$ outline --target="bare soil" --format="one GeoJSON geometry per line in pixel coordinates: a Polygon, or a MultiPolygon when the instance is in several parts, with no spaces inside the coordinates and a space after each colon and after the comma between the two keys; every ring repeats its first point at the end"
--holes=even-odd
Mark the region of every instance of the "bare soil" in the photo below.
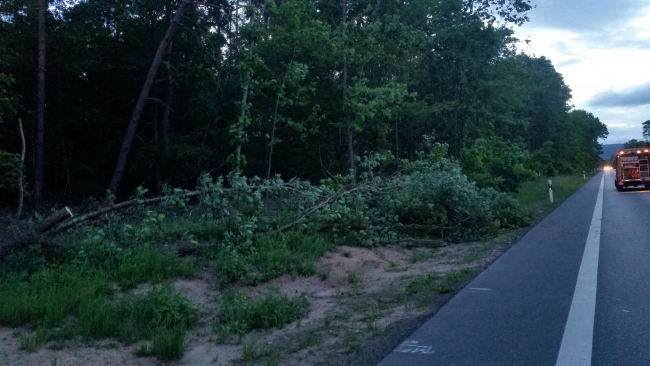
{"type": "MultiPolygon", "coordinates": [[[[173,281],[170,285],[177,291],[194,302],[200,310],[200,322],[188,335],[186,351],[182,359],[168,362],[150,358],[136,357],[133,352],[138,345],[126,346],[110,339],[91,344],[68,342],[63,345],[50,343],[31,353],[19,349],[21,334],[28,330],[0,327],[0,365],[221,365],[244,364],[317,365],[375,364],[449,300],[455,294],[413,294],[405,290],[413,278],[431,273],[443,274],[471,267],[475,276],[503,253],[528,230],[522,229],[486,241],[457,244],[436,248],[385,247],[372,249],[342,246],[322,257],[318,265],[318,275],[307,278],[284,276],[258,286],[241,288],[251,296],[259,296],[274,288],[291,297],[305,292],[310,302],[310,309],[301,320],[270,332],[256,332],[246,336],[239,342],[218,345],[212,328],[218,309],[220,293],[215,276],[206,269],[197,279],[173,281]]],[[[458,284],[457,291],[470,280],[458,284]]],[[[147,291],[145,286],[134,291],[147,291]]]]}

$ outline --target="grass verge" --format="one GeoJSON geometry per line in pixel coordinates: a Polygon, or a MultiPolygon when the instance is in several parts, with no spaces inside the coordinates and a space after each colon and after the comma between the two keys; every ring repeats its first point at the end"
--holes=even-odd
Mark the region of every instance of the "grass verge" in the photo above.
{"type": "Polygon", "coordinates": [[[591,176],[587,176],[587,179],[583,179],[582,175],[564,175],[551,178],[553,185],[553,193],[554,201],[552,204],[549,199],[548,178],[541,177],[532,181],[524,182],[519,192],[512,195],[516,200],[529,211],[534,218],[536,222],[547,216],[555,209],[586,183],[591,176]]]}

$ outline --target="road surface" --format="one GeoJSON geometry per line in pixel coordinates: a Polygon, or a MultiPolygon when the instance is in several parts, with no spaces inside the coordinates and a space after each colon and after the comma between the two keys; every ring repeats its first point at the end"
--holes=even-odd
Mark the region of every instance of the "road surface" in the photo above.
{"type": "Polygon", "coordinates": [[[433,317],[387,356],[379,365],[536,365],[650,365],[650,190],[616,191],[613,173],[599,173],[464,288],[433,317]]]}

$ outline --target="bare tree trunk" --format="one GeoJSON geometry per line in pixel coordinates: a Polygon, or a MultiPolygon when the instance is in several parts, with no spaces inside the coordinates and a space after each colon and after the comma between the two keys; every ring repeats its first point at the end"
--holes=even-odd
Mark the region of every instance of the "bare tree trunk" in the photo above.
{"type": "Polygon", "coordinates": [[[400,119],[398,118],[395,122],[395,135],[396,155],[396,161],[397,167],[399,170],[399,136],[398,123],[400,119]]]}
{"type": "Polygon", "coordinates": [[[276,139],[274,139],[277,122],[277,118],[279,105],[281,94],[284,89],[289,68],[293,62],[295,54],[295,41],[291,60],[288,65],[287,70],[285,70],[282,81],[280,89],[277,94],[272,127],[271,136],[271,140],[269,145],[270,149],[268,157],[267,179],[270,179],[272,162],[273,147],[276,139]]]}
{"type": "Polygon", "coordinates": [[[22,213],[24,197],[24,192],[23,175],[25,154],[26,150],[26,146],[24,132],[21,119],[19,117],[18,122],[22,145],[18,176],[18,181],[17,181],[19,193],[19,202],[17,211],[16,215],[18,220],[19,220],[22,213]]]}
{"type": "MultiPolygon", "coordinates": [[[[243,134],[243,130],[245,122],[244,122],[246,114],[246,107],[249,87],[249,83],[247,82],[244,88],[244,91],[242,99],[242,105],[240,115],[238,128],[237,133],[238,144],[236,150],[236,168],[240,169],[241,165],[240,163],[241,153],[241,149],[242,145],[241,140],[243,134]]],[[[252,55],[252,45],[249,51],[252,55]]]]}
{"type": "MultiPolygon", "coordinates": [[[[348,75],[347,52],[346,40],[344,38],[343,55],[343,72],[342,79],[343,99],[343,105],[344,115],[348,138],[348,146],[349,166],[350,170],[353,175],[353,184],[356,184],[356,167],[354,153],[354,141],[353,130],[347,106],[347,89],[348,75]]],[[[347,11],[347,0],[342,0],[342,16],[341,21],[344,28],[346,27],[347,11]]]]}
{"type": "Polygon", "coordinates": [[[160,126],[160,135],[164,148],[167,149],[169,144],[170,139],[169,135],[170,125],[170,117],[172,109],[171,106],[172,106],[174,87],[174,82],[172,77],[170,59],[172,44],[170,41],[169,47],[167,51],[166,64],[167,74],[168,78],[167,79],[168,85],[165,105],[163,114],[160,126]]]}
{"type": "Polygon", "coordinates": [[[69,169],[69,166],[67,158],[67,150],[63,133],[61,135],[61,142],[63,153],[64,163],[66,174],[66,187],[64,191],[63,197],[65,198],[66,193],[68,196],[68,202],[71,202],[73,193],[72,190],[71,177],[71,173],[69,169]]]}
{"type": "MultiPolygon", "coordinates": [[[[153,115],[153,133],[155,145],[157,149],[160,147],[160,135],[159,131],[160,127],[160,124],[158,116],[158,103],[157,100],[154,104],[153,115]]],[[[162,195],[162,176],[159,167],[160,164],[158,160],[161,157],[158,155],[154,164],[155,175],[156,195],[162,195]]]]}
{"type": "Polygon", "coordinates": [[[45,121],[45,74],[46,52],[46,32],[45,15],[47,7],[47,0],[38,0],[38,67],[37,84],[37,119],[36,126],[35,163],[34,204],[34,209],[38,211],[42,210],[43,200],[44,170],[44,143],[45,121]]]}
{"type": "Polygon", "coordinates": [[[176,28],[188,6],[191,4],[191,0],[183,0],[178,8],[156,53],[153,60],[146,79],[141,91],[129,123],[120,151],[117,164],[109,186],[109,190],[116,193],[120,185],[126,166],[127,159],[138,124],[156,74],[164,55],[167,50],[176,30],[176,28]]]}
{"type": "Polygon", "coordinates": [[[270,179],[272,163],[273,148],[275,141],[274,137],[277,123],[277,116],[279,105],[282,90],[283,90],[286,77],[286,72],[281,86],[281,87],[277,94],[275,107],[273,121],[271,134],[269,146],[268,161],[267,171],[266,178],[270,179]]]}
{"type": "Polygon", "coordinates": [[[158,106],[156,105],[154,117],[154,138],[158,147],[162,146],[163,154],[159,156],[155,166],[156,191],[158,196],[163,195],[163,181],[161,169],[161,160],[163,162],[168,153],[171,106],[173,99],[174,84],[171,72],[170,57],[172,45],[171,41],[165,57],[165,61],[167,72],[167,93],[163,107],[163,113],[161,121],[158,118],[158,106]]]}
{"type": "MultiPolygon", "coordinates": [[[[236,168],[240,170],[241,164],[241,153],[243,129],[245,124],[246,108],[250,82],[247,80],[244,89],[242,100],[242,104],[237,133],[238,144],[236,150],[236,168]]],[[[254,44],[254,41],[250,41],[249,58],[252,57],[254,44]]],[[[262,9],[262,16],[264,15],[266,6],[266,2],[264,2],[262,9]]],[[[247,76],[247,79],[250,77],[250,72],[247,76]]],[[[239,2],[236,3],[239,5],[239,2]]]]}

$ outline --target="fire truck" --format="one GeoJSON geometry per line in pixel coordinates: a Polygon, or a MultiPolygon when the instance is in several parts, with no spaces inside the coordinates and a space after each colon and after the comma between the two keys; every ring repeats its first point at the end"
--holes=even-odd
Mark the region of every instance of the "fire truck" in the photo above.
{"type": "Polygon", "coordinates": [[[646,148],[636,148],[632,149],[621,149],[616,155],[616,167],[615,186],[620,191],[626,187],[635,186],[633,187],[644,186],[650,189],[650,174],[649,169],[650,153],[650,149],[646,148]]]}

